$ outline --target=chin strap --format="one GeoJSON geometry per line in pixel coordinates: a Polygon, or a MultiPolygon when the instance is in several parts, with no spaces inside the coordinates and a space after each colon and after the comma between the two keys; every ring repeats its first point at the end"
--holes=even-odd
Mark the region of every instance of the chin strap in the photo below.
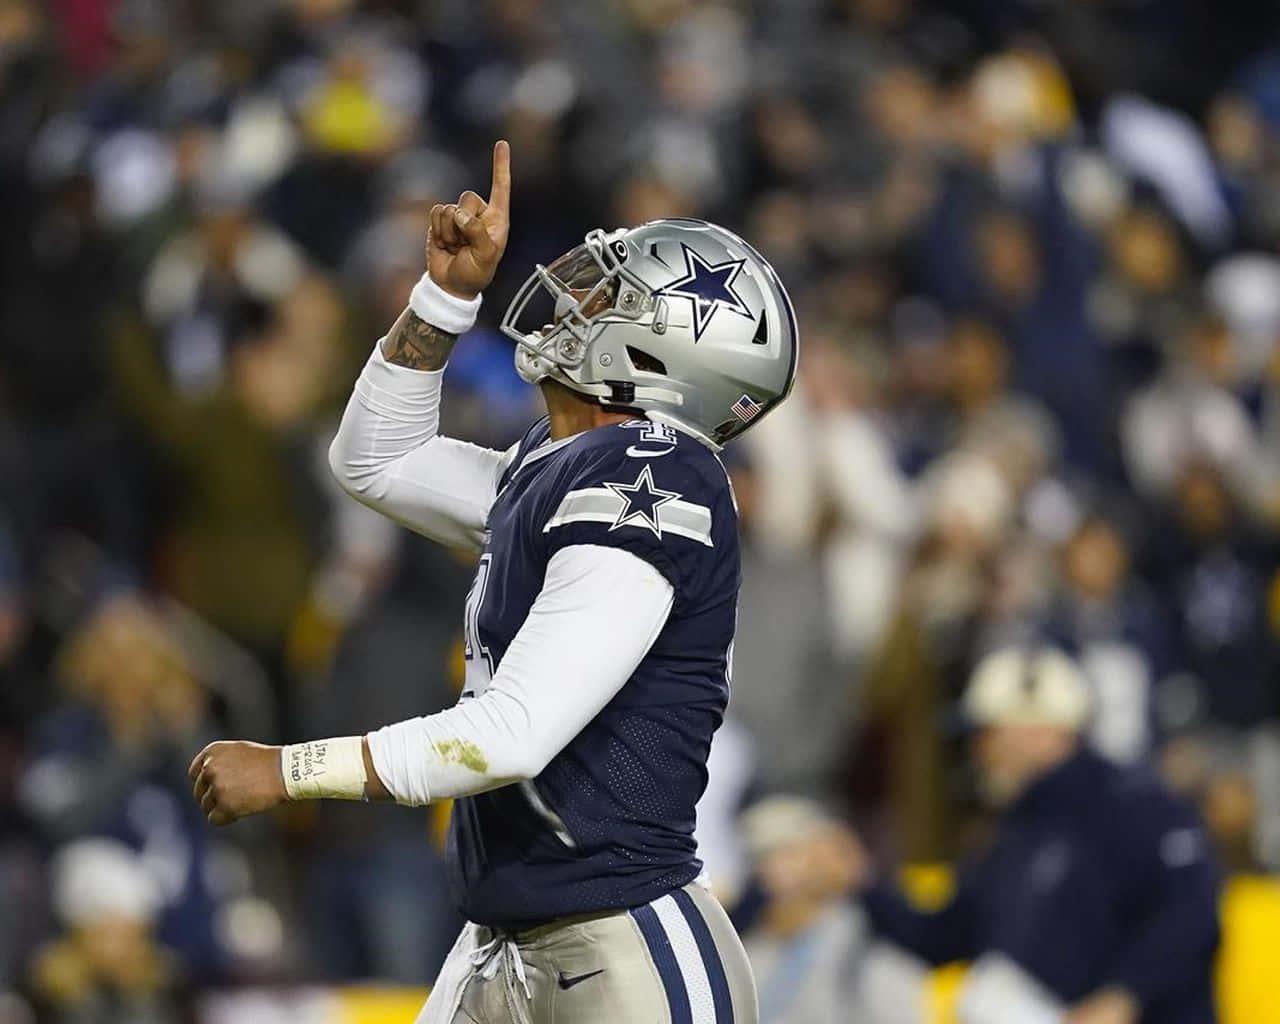
{"type": "Polygon", "coordinates": [[[549,379],[585,398],[601,405],[639,411],[645,417],[668,425],[689,435],[718,454],[724,448],[697,428],[677,417],[650,407],[653,402],[677,408],[683,403],[684,397],[681,393],[671,389],[649,384],[639,385],[632,381],[606,380],[596,383],[581,383],[572,379],[564,369],[530,343],[519,346],[516,355],[516,368],[522,379],[531,384],[536,384],[549,379]]]}

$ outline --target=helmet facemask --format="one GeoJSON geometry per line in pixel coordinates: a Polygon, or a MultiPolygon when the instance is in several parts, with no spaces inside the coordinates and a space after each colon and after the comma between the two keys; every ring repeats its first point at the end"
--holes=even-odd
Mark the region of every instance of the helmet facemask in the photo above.
{"type": "Polygon", "coordinates": [[[645,284],[627,273],[624,264],[627,253],[626,243],[620,240],[608,241],[603,230],[590,231],[584,242],[546,266],[539,264],[515,296],[502,321],[501,330],[517,344],[516,365],[521,377],[533,384],[549,376],[578,387],[566,374],[579,368],[588,355],[589,344],[601,321],[620,318],[635,321],[654,307],[645,284]]]}

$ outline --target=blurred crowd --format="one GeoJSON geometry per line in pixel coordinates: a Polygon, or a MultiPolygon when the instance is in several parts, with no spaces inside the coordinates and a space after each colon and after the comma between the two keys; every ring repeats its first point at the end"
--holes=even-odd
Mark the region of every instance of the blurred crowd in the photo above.
{"type": "Polygon", "coordinates": [[[485,182],[492,139],[513,143],[513,239],[478,329],[459,346],[448,370],[445,430],[489,446],[508,445],[540,410],[493,324],[528,267],[572,247],[587,229],[677,215],[715,218],[744,233],[775,265],[797,304],[804,348],[796,397],[726,454],[743,514],[744,573],[731,714],[714,751],[702,846],[721,893],[761,898],[739,809],[767,793],[810,797],[859,822],[872,847],[889,859],[938,862],[961,854],[982,816],[951,714],[975,660],[1007,643],[1053,642],[1077,657],[1095,694],[1090,742],[1118,763],[1148,763],[1201,807],[1226,865],[1236,872],[1280,869],[1280,10],[1238,0],[637,0],[0,0],[0,808],[0,1021],[174,1022],[206,984],[374,977],[428,981],[456,931],[435,846],[442,815],[387,808],[307,805],[215,835],[188,798],[187,761],[209,738],[234,734],[268,742],[365,730],[451,704],[459,685],[461,609],[471,566],[350,502],[329,479],[323,456],[358,368],[421,272],[426,209],[485,182]]]}

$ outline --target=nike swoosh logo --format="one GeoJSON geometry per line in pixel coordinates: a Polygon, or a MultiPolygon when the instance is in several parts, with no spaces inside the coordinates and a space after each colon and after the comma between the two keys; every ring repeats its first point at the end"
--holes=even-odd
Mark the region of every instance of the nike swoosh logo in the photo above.
{"type": "Polygon", "coordinates": [[[566,990],[605,972],[606,969],[600,969],[595,971],[575,976],[566,976],[562,971],[558,977],[558,983],[560,988],[566,990]]]}
{"type": "Polygon", "coordinates": [[[643,458],[658,457],[663,456],[675,450],[675,446],[671,446],[660,450],[645,450],[632,445],[627,448],[625,452],[626,456],[643,458]]]}

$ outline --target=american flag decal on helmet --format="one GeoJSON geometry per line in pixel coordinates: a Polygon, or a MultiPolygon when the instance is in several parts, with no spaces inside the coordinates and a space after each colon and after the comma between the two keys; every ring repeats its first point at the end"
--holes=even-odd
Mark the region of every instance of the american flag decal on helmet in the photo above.
{"type": "Polygon", "coordinates": [[[762,411],[763,406],[755,402],[747,395],[743,394],[740,398],[731,405],[730,410],[735,417],[745,424],[749,422],[762,411]]]}

